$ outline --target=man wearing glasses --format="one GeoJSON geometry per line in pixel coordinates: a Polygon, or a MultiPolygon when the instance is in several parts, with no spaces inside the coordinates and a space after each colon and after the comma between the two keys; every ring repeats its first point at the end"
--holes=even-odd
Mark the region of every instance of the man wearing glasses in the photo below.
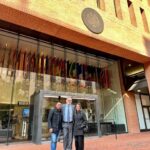
{"type": "Polygon", "coordinates": [[[74,118],[73,120],[74,112],[74,105],[72,105],[72,98],[70,97],[69,96],[66,100],[66,105],[65,103],[62,107],[62,111],[63,125],[63,135],[64,137],[63,142],[64,146],[64,150],[72,150],[73,133],[73,124],[74,118]]]}

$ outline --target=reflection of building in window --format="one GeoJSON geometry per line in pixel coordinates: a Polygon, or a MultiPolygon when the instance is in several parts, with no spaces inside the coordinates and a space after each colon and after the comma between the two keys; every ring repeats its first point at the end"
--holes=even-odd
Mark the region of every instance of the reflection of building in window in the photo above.
{"type": "Polygon", "coordinates": [[[6,129],[8,124],[9,115],[7,111],[3,116],[2,119],[1,123],[2,121],[2,129],[6,129]]]}
{"type": "Polygon", "coordinates": [[[87,107],[84,109],[86,117],[87,117],[88,122],[95,122],[95,113],[94,102],[89,102],[85,103],[87,104],[87,107]]]}

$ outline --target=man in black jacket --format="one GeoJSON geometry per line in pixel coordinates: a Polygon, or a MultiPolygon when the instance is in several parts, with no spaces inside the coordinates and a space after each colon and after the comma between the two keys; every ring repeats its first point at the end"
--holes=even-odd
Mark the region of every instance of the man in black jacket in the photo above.
{"type": "Polygon", "coordinates": [[[59,133],[62,128],[62,117],[61,108],[61,104],[62,103],[58,102],[55,107],[55,108],[50,110],[49,112],[48,119],[48,125],[49,131],[51,134],[51,150],[56,150],[56,147],[59,133]]]}

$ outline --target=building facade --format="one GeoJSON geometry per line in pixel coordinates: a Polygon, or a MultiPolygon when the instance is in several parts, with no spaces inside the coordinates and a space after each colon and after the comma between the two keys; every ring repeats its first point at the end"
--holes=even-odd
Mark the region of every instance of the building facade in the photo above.
{"type": "Polygon", "coordinates": [[[0,94],[0,129],[1,135],[0,137],[1,143],[16,141],[32,140],[33,142],[38,143],[49,138],[47,126],[47,116],[50,109],[54,106],[57,101],[64,103],[67,96],[72,96],[74,104],[80,102],[86,114],[88,120],[89,130],[86,136],[102,136],[106,134],[131,133],[137,133],[141,131],[146,131],[150,129],[150,99],[149,95],[150,85],[150,0],[60,0],[45,0],[41,1],[27,0],[0,0],[0,94]],[[82,15],[88,7],[86,17],[82,15]],[[101,33],[97,31],[102,28],[101,33]],[[91,30],[96,29],[96,32],[91,30]]]}

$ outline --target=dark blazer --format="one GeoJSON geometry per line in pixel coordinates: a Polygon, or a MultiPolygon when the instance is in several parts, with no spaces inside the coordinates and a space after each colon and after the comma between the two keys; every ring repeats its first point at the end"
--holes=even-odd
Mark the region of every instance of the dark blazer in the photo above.
{"type": "Polygon", "coordinates": [[[55,107],[53,110],[52,108],[49,112],[48,119],[48,126],[49,130],[51,127],[53,129],[53,133],[55,133],[62,129],[62,115],[61,110],[57,110],[55,107]]]}
{"type": "Polygon", "coordinates": [[[80,135],[84,135],[84,129],[86,125],[87,127],[87,121],[85,113],[81,110],[80,112],[76,112],[75,110],[74,117],[74,131],[73,129],[74,133],[74,136],[80,135]]]}

